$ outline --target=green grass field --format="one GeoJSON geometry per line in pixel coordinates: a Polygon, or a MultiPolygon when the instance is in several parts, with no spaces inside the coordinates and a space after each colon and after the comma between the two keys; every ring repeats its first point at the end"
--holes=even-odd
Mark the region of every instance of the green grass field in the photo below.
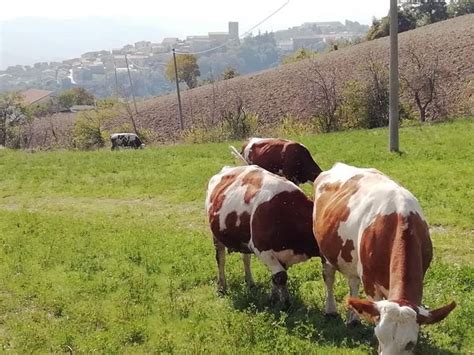
{"type": "MultiPolygon", "coordinates": [[[[323,315],[324,291],[319,258],[289,269],[289,284],[293,303],[287,311],[269,307],[266,296],[270,289],[270,274],[254,257],[253,266],[257,287],[249,291],[245,286],[240,256],[232,253],[227,261],[228,294],[222,298],[216,294],[216,270],[213,247],[204,211],[204,197],[208,179],[224,165],[234,164],[226,143],[159,147],[136,151],[108,151],[83,152],[63,151],[29,153],[0,149],[0,349],[23,353],[37,352],[214,353],[317,353],[321,354],[366,353],[373,351],[373,332],[370,324],[350,329],[345,327],[345,299],[348,289],[343,278],[338,276],[336,290],[341,318],[326,319],[323,315]]],[[[425,279],[424,303],[434,308],[456,299],[458,307],[441,323],[423,328],[416,353],[474,353],[474,283],[474,208],[474,144],[472,139],[474,121],[460,121],[441,125],[403,128],[400,133],[403,154],[387,154],[387,130],[358,131],[296,138],[309,147],[323,170],[338,161],[361,166],[376,167],[399,181],[417,196],[431,225],[435,256],[425,279]]]]}

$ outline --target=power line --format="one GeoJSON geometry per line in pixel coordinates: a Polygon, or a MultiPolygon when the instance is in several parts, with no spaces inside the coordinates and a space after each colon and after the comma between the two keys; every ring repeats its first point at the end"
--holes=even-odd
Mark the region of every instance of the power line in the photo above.
{"type": "MultiPolygon", "coordinates": [[[[256,28],[268,20],[280,11],[286,6],[287,6],[290,1],[291,0],[287,0],[284,4],[274,11],[269,15],[255,25],[241,35],[239,38],[243,38],[256,28]]],[[[176,51],[176,53],[181,54],[190,54],[194,55],[201,54],[216,50],[226,46],[232,42],[236,40],[237,39],[231,39],[226,42],[216,47],[200,51],[192,52],[186,52],[176,51]]]]}

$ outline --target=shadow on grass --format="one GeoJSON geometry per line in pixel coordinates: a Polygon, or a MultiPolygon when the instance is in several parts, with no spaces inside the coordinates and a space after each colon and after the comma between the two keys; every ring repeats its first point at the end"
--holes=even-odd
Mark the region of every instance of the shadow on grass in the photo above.
{"type": "MultiPolygon", "coordinates": [[[[282,323],[288,330],[290,334],[309,340],[320,345],[337,346],[348,348],[356,348],[364,345],[372,349],[371,354],[377,354],[377,340],[374,334],[373,326],[362,323],[356,326],[346,326],[345,322],[339,315],[330,317],[325,316],[322,309],[308,307],[301,298],[290,291],[290,307],[285,307],[278,305],[271,305],[269,298],[270,287],[266,284],[258,284],[250,288],[241,283],[231,283],[227,296],[232,302],[235,309],[246,312],[257,313],[267,312],[274,315],[277,320],[283,319],[282,323]]],[[[413,353],[418,354],[428,354],[450,355],[456,353],[449,350],[441,349],[434,346],[426,335],[420,333],[418,344],[413,353]]]]}
{"type": "Polygon", "coordinates": [[[358,347],[362,344],[371,344],[375,350],[376,342],[374,338],[372,327],[363,324],[353,327],[347,327],[344,321],[339,315],[328,317],[323,314],[322,310],[309,307],[303,302],[303,300],[293,293],[290,297],[290,307],[284,307],[281,305],[271,305],[268,297],[270,289],[269,285],[260,285],[258,284],[251,288],[241,284],[230,284],[229,291],[227,296],[231,300],[235,309],[243,311],[256,313],[267,312],[274,315],[277,320],[282,320],[281,324],[285,326],[292,335],[301,337],[322,345],[342,346],[350,348],[358,347]]]}

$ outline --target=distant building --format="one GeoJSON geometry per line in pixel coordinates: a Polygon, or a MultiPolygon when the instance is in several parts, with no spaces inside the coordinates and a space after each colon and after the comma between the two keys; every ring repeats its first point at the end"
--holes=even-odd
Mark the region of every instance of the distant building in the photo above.
{"type": "Polygon", "coordinates": [[[151,44],[152,45],[150,41],[139,41],[134,44],[136,49],[139,50],[141,50],[147,48],[151,48],[151,44]]]}
{"type": "Polygon", "coordinates": [[[292,43],[293,41],[293,49],[294,51],[302,48],[314,50],[319,50],[324,42],[324,37],[322,36],[316,35],[314,36],[302,36],[293,38],[292,43]]]}
{"type": "Polygon", "coordinates": [[[174,47],[178,43],[179,39],[176,37],[167,37],[162,40],[162,45],[170,49],[174,47]]]}
{"type": "Polygon", "coordinates": [[[81,61],[81,59],[79,58],[72,58],[74,59],[63,60],[62,63],[66,65],[72,65],[72,66],[76,65],[80,65],[81,61]]]}
{"type": "Polygon", "coordinates": [[[301,26],[302,28],[306,28],[316,26],[322,28],[326,28],[330,27],[337,28],[345,26],[340,22],[338,21],[329,21],[327,22],[307,22],[302,24],[301,26]]]}
{"type": "Polygon", "coordinates": [[[289,52],[294,51],[293,44],[293,39],[289,39],[291,40],[282,40],[277,42],[277,47],[281,50],[287,52],[289,52]]]}
{"type": "Polygon", "coordinates": [[[152,52],[153,54],[164,53],[168,52],[168,48],[165,46],[161,44],[152,44],[152,52]]]}
{"type": "Polygon", "coordinates": [[[208,35],[210,41],[214,43],[212,44],[222,44],[227,41],[228,41],[230,37],[228,32],[209,32],[208,35]]]}
{"type": "Polygon", "coordinates": [[[23,102],[27,105],[46,103],[50,101],[53,97],[53,91],[49,91],[36,89],[27,89],[29,90],[22,91],[21,94],[23,98],[23,102]]]}
{"type": "Polygon", "coordinates": [[[229,37],[232,39],[239,39],[239,23],[237,22],[230,21],[228,24],[228,29],[229,37]]]}

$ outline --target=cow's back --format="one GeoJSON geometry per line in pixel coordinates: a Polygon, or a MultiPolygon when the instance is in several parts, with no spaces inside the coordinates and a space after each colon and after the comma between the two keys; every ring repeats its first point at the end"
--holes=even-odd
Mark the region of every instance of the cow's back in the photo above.
{"type": "Polygon", "coordinates": [[[431,244],[426,223],[417,199],[408,191],[375,169],[361,169],[338,163],[330,170],[322,173],[315,181],[315,207],[313,215],[313,228],[321,251],[328,261],[346,275],[358,276],[366,283],[378,283],[387,290],[389,286],[390,263],[395,241],[404,238],[409,238],[408,244],[415,244],[410,250],[423,254],[423,266],[424,272],[431,261],[431,244]],[[371,275],[372,280],[364,279],[363,275],[371,275]]]}

